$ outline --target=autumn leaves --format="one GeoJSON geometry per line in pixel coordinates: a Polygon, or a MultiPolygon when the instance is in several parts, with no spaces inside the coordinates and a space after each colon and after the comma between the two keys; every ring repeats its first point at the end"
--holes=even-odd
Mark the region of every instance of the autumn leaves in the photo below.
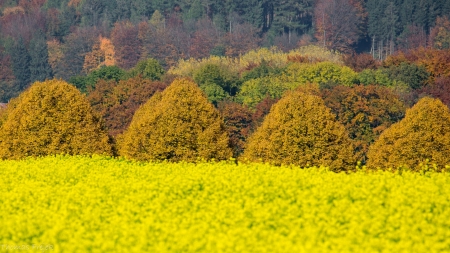
{"type": "MultiPolygon", "coordinates": [[[[162,92],[157,92],[143,105],[137,110],[128,129],[117,137],[117,143],[113,150],[113,143],[101,118],[94,112],[86,99],[76,88],[62,81],[55,80],[37,83],[8,105],[0,115],[0,154],[2,159],[18,159],[30,156],[43,156],[53,154],[101,154],[112,155],[116,148],[119,155],[130,159],[159,161],[166,160],[172,161],[223,160],[229,159],[233,154],[230,144],[229,133],[219,112],[208,100],[206,96],[194,82],[188,79],[178,79],[162,92]]],[[[262,124],[249,138],[240,161],[266,162],[277,165],[292,164],[303,166],[316,166],[325,165],[336,171],[351,171],[359,158],[355,152],[356,136],[363,134],[351,129],[354,125],[341,121],[345,116],[328,102],[306,90],[299,88],[288,93],[278,102],[272,108],[262,124]]],[[[392,168],[403,166],[413,169],[425,161],[436,164],[440,169],[450,163],[450,114],[448,108],[437,99],[424,98],[408,111],[404,119],[383,131],[375,143],[368,141],[367,166],[371,168],[392,168]]],[[[337,90],[333,92],[344,94],[353,92],[337,90]]],[[[361,91],[357,92],[352,97],[364,96],[361,91]]],[[[372,96],[380,96],[379,92],[371,91],[372,96]]],[[[346,106],[345,95],[341,99],[346,106]]],[[[402,113],[402,108],[397,112],[402,113]]]]}

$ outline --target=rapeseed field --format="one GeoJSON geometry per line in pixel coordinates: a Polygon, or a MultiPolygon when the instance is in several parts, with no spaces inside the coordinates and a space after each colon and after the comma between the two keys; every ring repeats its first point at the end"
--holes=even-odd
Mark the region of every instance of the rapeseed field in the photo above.
{"type": "Polygon", "coordinates": [[[276,167],[263,164],[236,164],[232,161],[217,163],[141,163],[99,156],[87,157],[54,156],[20,161],[0,161],[0,252],[14,252],[28,250],[39,252],[435,252],[450,251],[450,173],[374,172],[335,173],[322,168],[276,167]]]}

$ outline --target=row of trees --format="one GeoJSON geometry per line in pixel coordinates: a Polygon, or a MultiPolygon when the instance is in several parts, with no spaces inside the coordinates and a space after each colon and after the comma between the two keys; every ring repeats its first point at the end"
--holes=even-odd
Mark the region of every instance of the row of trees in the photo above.
{"type": "MultiPolygon", "coordinates": [[[[444,63],[440,58],[448,54],[448,50],[417,50],[408,55],[400,55],[390,58],[381,66],[369,56],[358,56],[350,60],[345,60],[352,69],[328,62],[322,62],[317,58],[312,58],[314,63],[304,63],[305,58],[299,55],[289,57],[293,62],[286,61],[285,65],[275,65],[276,54],[266,57],[267,61],[263,60],[239,74],[240,68],[232,68],[223,62],[214,64],[215,58],[203,59],[200,63],[193,62],[173,72],[185,73],[197,83],[210,102],[214,104],[224,119],[234,156],[241,155],[249,137],[260,125],[272,106],[286,91],[297,88],[322,98],[336,116],[338,121],[345,127],[354,144],[357,160],[366,162],[368,149],[381,133],[391,125],[404,117],[406,109],[416,103],[423,96],[438,97],[448,104],[448,90],[450,79],[444,63]],[[426,55],[421,61],[421,55],[426,55]],[[356,86],[355,81],[361,84],[356,86]]],[[[100,111],[109,111],[112,107],[121,108],[120,104],[127,102],[118,98],[125,93],[116,92],[126,86],[135,87],[137,78],[110,82],[98,81],[99,89],[95,88],[88,96],[113,98],[115,106],[106,102],[95,102],[100,111]]],[[[116,135],[123,132],[131,121],[132,109],[126,117],[105,116],[109,126],[116,125],[121,127],[114,130],[116,135]],[[124,118],[128,119],[119,124],[113,122],[121,122],[124,118]]],[[[165,86],[156,81],[148,82],[146,89],[152,94],[156,89],[162,90],[165,86]]],[[[169,84],[171,79],[164,75],[160,77],[165,85],[169,84]]],[[[141,103],[150,97],[142,96],[141,103]]],[[[241,62],[248,57],[243,55],[241,62]]],[[[126,110],[119,109],[120,114],[126,110]]]]}
{"type": "Polygon", "coordinates": [[[173,73],[184,74],[196,82],[212,104],[218,109],[225,121],[234,155],[238,156],[243,152],[248,138],[261,123],[273,104],[287,91],[300,87],[306,91],[321,97],[345,127],[355,143],[355,150],[358,160],[365,162],[369,145],[375,141],[381,132],[404,116],[405,109],[417,102],[418,98],[429,95],[439,98],[449,104],[448,91],[450,80],[445,65],[440,59],[448,52],[440,50],[420,50],[411,55],[391,57],[381,66],[369,56],[360,56],[345,60],[350,67],[321,60],[320,55],[329,60],[336,59],[334,54],[325,55],[322,51],[317,52],[315,48],[308,48],[314,53],[307,57],[297,54],[287,55],[276,52],[269,54],[264,50],[242,56],[238,62],[249,61],[251,54],[253,65],[236,67],[236,60],[227,59],[231,62],[229,66],[220,58],[211,57],[198,62],[194,61],[174,69],[168,75],[156,60],[150,59],[140,62],[128,72],[115,66],[104,67],[92,71],[86,76],[71,78],[71,82],[81,91],[85,93],[93,109],[103,117],[110,135],[117,137],[127,129],[136,110],[156,92],[164,90],[173,80],[173,73]],[[428,55],[422,63],[418,61],[420,54],[428,55]],[[277,59],[285,59],[276,64],[277,59]]]}
{"type": "MultiPolygon", "coordinates": [[[[194,162],[200,159],[226,160],[232,156],[226,118],[224,122],[218,110],[209,102],[204,94],[194,82],[188,79],[178,79],[162,92],[157,92],[137,110],[130,125],[124,133],[117,138],[119,142],[115,145],[100,117],[93,110],[84,96],[74,87],[62,81],[55,80],[36,83],[29,89],[11,102],[6,109],[0,109],[0,158],[5,159],[18,159],[30,156],[43,156],[53,154],[99,154],[110,155],[117,153],[127,158],[145,161],[183,161],[194,162]]],[[[260,127],[252,134],[240,159],[244,161],[267,162],[278,165],[285,164],[293,164],[303,166],[328,166],[335,171],[350,171],[355,169],[356,161],[354,150],[354,141],[348,133],[348,128],[340,122],[344,115],[338,115],[338,121],[325,101],[310,90],[301,87],[288,93],[274,105],[260,127]]],[[[387,128],[369,148],[367,166],[374,169],[378,168],[385,169],[401,166],[414,170],[420,169],[420,164],[427,163],[436,164],[438,170],[443,169],[450,163],[450,110],[437,99],[425,97],[405,113],[405,118],[387,128]]],[[[381,98],[373,101],[382,102],[381,98]]]]}

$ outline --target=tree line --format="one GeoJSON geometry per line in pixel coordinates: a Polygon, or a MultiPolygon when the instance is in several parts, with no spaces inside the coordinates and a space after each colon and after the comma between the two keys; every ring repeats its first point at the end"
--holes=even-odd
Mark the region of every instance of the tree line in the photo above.
{"type": "Polygon", "coordinates": [[[5,108],[0,110],[0,159],[18,159],[58,154],[79,155],[119,155],[128,159],[147,161],[194,162],[204,160],[226,160],[237,156],[241,162],[264,162],[276,165],[325,166],[336,172],[354,171],[362,166],[355,161],[366,163],[366,168],[387,170],[408,169],[418,171],[431,164],[438,171],[447,171],[450,160],[450,109],[439,100],[427,97],[421,99],[408,111],[389,89],[374,86],[336,87],[330,93],[340,95],[342,100],[328,101],[321,98],[319,89],[305,89],[305,85],[288,92],[275,104],[247,141],[244,152],[234,153],[232,136],[236,127],[243,129],[241,124],[230,123],[230,118],[214,107],[196,83],[187,78],[178,78],[163,91],[155,91],[151,97],[136,110],[130,123],[123,133],[115,137],[110,136],[104,121],[81,93],[73,86],[61,80],[52,80],[35,83],[5,108]],[[357,146],[364,142],[369,146],[363,153],[367,155],[367,161],[362,160],[357,146]],[[347,105],[352,107],[334,114],[333,110],[347,105]],[[356,130],[347,123],[361,121],[356,130]],[[377,108],[386,110],[379,115],[377,108]],[[340,104],[337,108],[333,101],[340,104]]]}

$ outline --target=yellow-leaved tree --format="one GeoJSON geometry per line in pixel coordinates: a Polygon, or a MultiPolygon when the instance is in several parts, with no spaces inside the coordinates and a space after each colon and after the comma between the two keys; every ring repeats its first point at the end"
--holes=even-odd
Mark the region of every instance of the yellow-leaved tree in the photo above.
{"type": "Polygon", "coordinates": [[[450,163],[450,115],[449,108],[438,99],[424,97],[411,108],[406,111],[405,118],[384,131],[376,142],[368,149],[368,168],[395,169],[400,166],[406,167],[412,170],[420,170],[420,163],[428,162],[437,165],[440,170],[450,163]]]}
{"type": "Polygon", "coordinates": [[[187,79],[177,79],[161,93],[157,93],[137,110],[129,127],[119,139],[119,154],[127,158],[145,161],[151,160],[156,161],[183,161],[194,162],[200,158],[208,160],[221,160],[230,158],[232,154],[229,144],[229,139],[223,121],[218,112],[194,82],[187,79]]]}
{"type": "Polygon", "coordinates": [[[29,156],[44,156],[54,154],[87,155],[94,154],[101,154],[112,155],[110,140],[101,118],[94,114],[88,101],[75,87],[61,80],[50,80],[43,82],[36,82],[18,97],[10,102],[3,117],[0,132],[0,159],[19,159],[29,156]]]}
{"type": "Polygon", "coordinates": [[[335,121],[336,116],[324,105],[324,101],[318,96],[305,93],[300,90],[295,90],[285,95],[279,102],[272,106],[270,112],[266,117],[263,123],[250,138],[248,145],[242,158],[255,162],[259,161],[266,162],[277,165],[286,164],[292,164],[302,166],[318,166],[322,165],[330,167],[334,171],[350,170],[354,168],[355,162],[353,151],[353,146],[343,125],[335,121]]]}

